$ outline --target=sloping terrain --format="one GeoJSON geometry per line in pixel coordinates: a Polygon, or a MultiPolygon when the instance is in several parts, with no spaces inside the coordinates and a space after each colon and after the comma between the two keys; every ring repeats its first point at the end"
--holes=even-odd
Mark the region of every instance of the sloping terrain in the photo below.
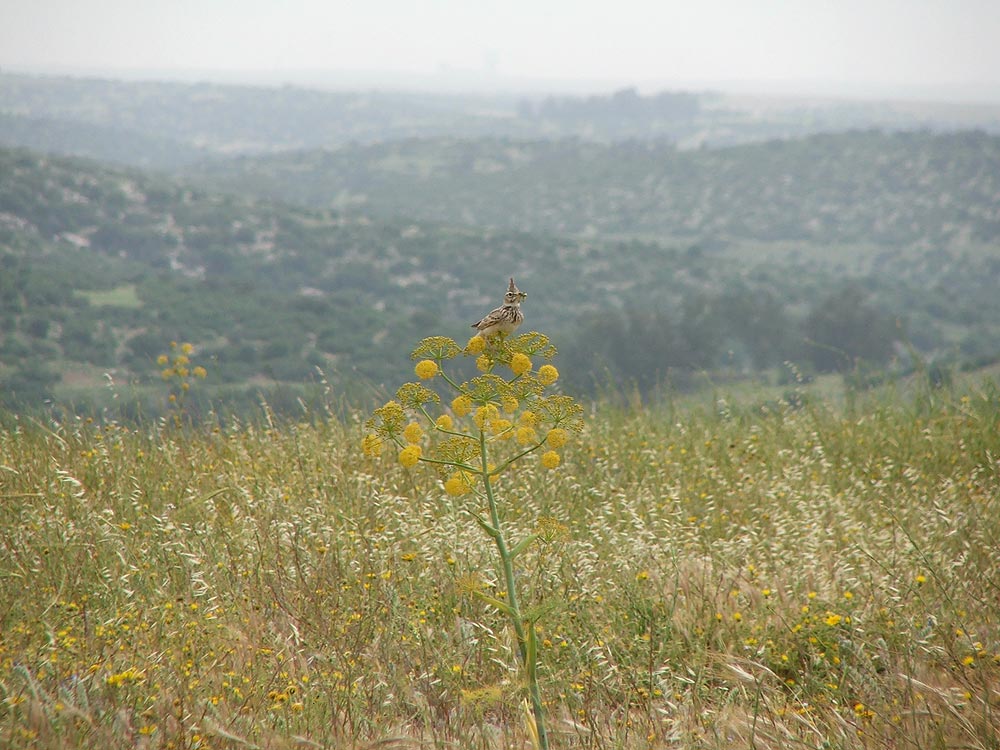
{"type": "Polygon", "coordinates": [[[948,135],[854,132],[712,150],[678,151],[666,143],[593,144],[578,141],[418,140],[210,163],[191,173],[223,187],[318,207],[359,206],[372,213],[552,233],[675,237],[724,240],[943,245],[996,241],[1000,236],[1000,138],[972,132],[948,135]]]}

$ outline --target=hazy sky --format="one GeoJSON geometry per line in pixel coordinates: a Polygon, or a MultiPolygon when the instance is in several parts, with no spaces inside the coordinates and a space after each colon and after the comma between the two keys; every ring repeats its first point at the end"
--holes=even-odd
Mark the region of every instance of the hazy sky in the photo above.
{"type": "Polygon", "coordinates": [[[467,80],[482,83],[524,78],[651,86],[731,84],[757,84],[796,92],[820,85],[861,93],[937,91],[986,92],[992,98],[1000,98],[1000,0],[605,0],[422,0],[33,0],[0,0],[0,69],[76,69],[87,72],[120,70],[191,71],[391,71],[418,74],[463,71],[467,80]]]}

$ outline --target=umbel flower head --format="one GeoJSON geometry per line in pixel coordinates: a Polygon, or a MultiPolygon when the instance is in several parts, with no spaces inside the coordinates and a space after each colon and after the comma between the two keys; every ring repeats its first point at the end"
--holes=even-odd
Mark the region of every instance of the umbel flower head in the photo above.
{"type": "Polygon", "coordinates": [[[514,462],[534,453],[546,469],[556,469],[563,463],[559,451],[570,442],[570,433],[581,430],[583,409],[569,396],[546,392],[558,381],[559,373],[548,361],[557,353],[546,336],[535,331],[515,336],[473,337],[463,349],[451,338],[435,336],[422,340],[411,354],[417,381],[402,384],[393,399],[373,411],[361,446],[365,456],[376,457],[394,443],[399,464],[408,468],[427,463],[438,472],[446,493],[459,498],[503,474],[514,462]],[[461,383],[453,377],[449,360],[459,357],[474,358],[480,374],[461,383]],[[535,370],[535,358],[545,362],[535,370]]]}

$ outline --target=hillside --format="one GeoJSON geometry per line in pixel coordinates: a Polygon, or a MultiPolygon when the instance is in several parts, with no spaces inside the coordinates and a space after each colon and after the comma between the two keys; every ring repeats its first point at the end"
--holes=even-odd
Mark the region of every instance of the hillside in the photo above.
{"type": "Polygon", "coordinates": [[[1000,349],[999,260],[996,245],[971,243],[960,247],[683,242],[572,237],[304,208],[205,189],[197,184],[18,150],[0,150],[0,396],[5,404],[38,405],[52,396],[88,399],[108,380],[141,388],[158,382],[156,359],[172,341],[190,341],[209,372],[207,391],[316,382],[320,369],[340,392],[371,392],[371,386],[398,378],[408,367],[398,355],[425,335],[466,336],[471,322],[497,304],[510,274],[528,293],[526,326],[558,336],[567,383],[582,390],[607,381],[651,391],[666,380],[682,388],[700,371],[722,379],[760,374],[791,361],[811,372],[855,370],[858,362],[909,367],[905,346],[953,365],[992,363],[1000,349]]]}
{"type": "Polygon", "coordinates": [[[942,135],[866,131],[827,135],[712,150],[679,151],[663,141],[601,144],[578,141],[540,141],[428,139],[215,162],[188,173],[222,187],[317,207],[359,207],[376,215],[404,215],[422,219],[562,234],[646,236],[730,241],[738,240],[940,246],[997,241],[1000,236],[1000,137],[973,132],[942,135]]]}

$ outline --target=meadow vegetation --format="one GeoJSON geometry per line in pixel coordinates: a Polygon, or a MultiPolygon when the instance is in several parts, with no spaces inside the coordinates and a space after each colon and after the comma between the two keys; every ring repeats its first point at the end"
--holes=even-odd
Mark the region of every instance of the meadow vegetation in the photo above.
{"type": "MultiPolygon", "coordinates": [[[[988,383],[961,393],[869,391],[841,406],[814,400],[754,407],[718,400],[707,406],[669,404],[648,408],[589,404],[582,430],[560,446],[558,467],[533,459],[495,479],[502,526],[515,540],[558,527],[518,552],[516,582],[530,610],[552,748],[771,747],[846,748],[996,748],[1000,742],[1000,557],[1000,393],[988,383]]],[[[524,687],[509,621],[486,597],[504,598],[496,551],[470,513],[483,511],[476,494],[446,492],[447,478],[374,453],[360,414],[343,420],[315,412],[296,422],[276,423],[264,412],[258,420],[227,424],[162,422],[134,425],[6,417],[0,443],[0,741],[3,747],[293,748],[518,748],[530,746],[524,687]]]]}

